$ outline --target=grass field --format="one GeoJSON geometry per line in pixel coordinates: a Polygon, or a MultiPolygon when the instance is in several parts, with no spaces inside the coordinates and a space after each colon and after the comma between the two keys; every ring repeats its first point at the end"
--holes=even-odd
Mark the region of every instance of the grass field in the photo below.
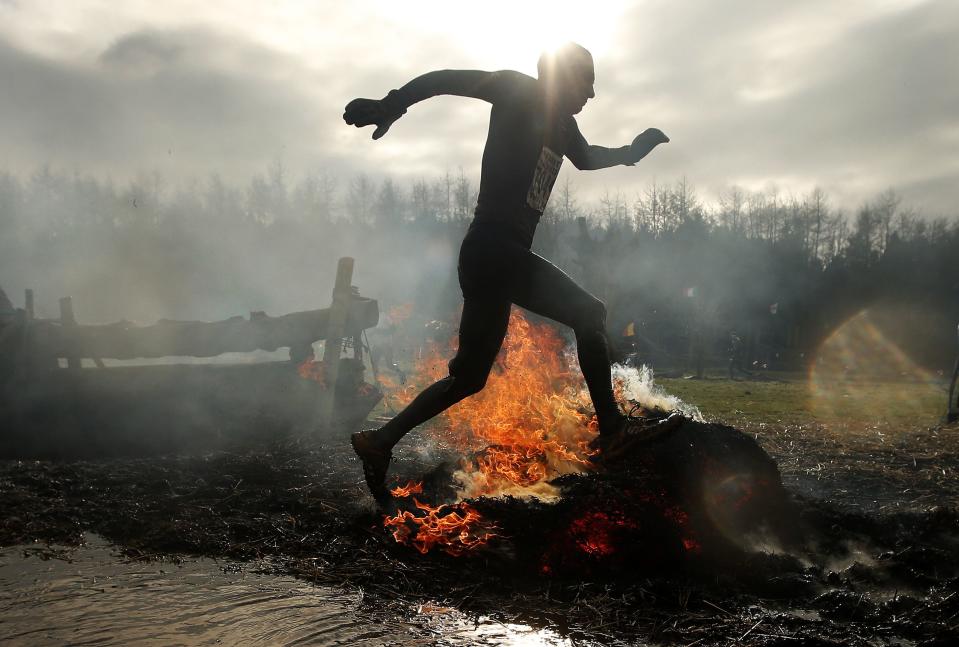
{"type": "Polygon", "coordinates": [[[914,427],[936,425],[946,411],[947,393],[945,384],[923,382],[846,381],[829,384],[813,384],[802,374],[796,373],[769,380],[689,379],[655,379],[666,391],[699,408],[706,418],[731,424],[751,426],[760,423],[776,425],[800,425],[817,424],[847,427],[914,427]]]}
{"type": "Polygon", "coordinates": [[[883,512],[926,509],[935,505],[953,507],[959,499],[959,424],[943,425],[948,396],[946,385],[934,382],[904,381],[839,381],[816,384],[796,373],[767,380],[734,381],[727,379],[656,379],[664,390],[699,408],[706,420],[727,423],[752,435],[777,462],[785,483],[795,492],[828,500],[863,512],[883,512]]]}

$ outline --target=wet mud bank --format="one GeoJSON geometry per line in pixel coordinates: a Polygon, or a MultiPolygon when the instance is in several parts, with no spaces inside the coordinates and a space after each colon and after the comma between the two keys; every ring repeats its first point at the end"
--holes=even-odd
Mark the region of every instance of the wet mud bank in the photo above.
{"type": "MultiPolygon", "coordinates": [[[[870,513],[798,491],[787,474],[789,511],[802,539],[792,544],[756,533],[749,545],[726,551],[711,560],[650,558],[649,552],[619,550],[624,538],[643,536],[644,528],[616,528],[614,504],[622,487],[614,478],[584,485],[581,478],[566,481],[568,500],[590,502],[576,513],[604,513],[584,523],[582,534],[567,535],[568,543],[549,541],[545,520],[556,517],[558,507],[515,500],[473,501],[479,510],[498,519],[510,538],[458,556],[398,544],[364,490],[360,469],[345,443],[316,443],[288,439],[257,442],[206,455],[62,462],[6,461],[0,467],[0,545],[77,545],[92,531],[115,543],[127,557],[149,560],[159,556],[208,556],[232,560],[268,560],[270,570],[318,584],[362,590],[378,612],[391,609],[401,615],[426,602],[495,618],[549,628],[570,639],[622,645],[642,641],[656,644],[857,645],[893,644],[944,645],[959,641],[959,516],[955,508],[914,506],[906,512],[870,513]],[[533,554],[550,556],[548,563],[528,558],[533,554]]],[[[439,450],[429,455],[408,449],[396,457],[396,481],[418,477],[455,457],[439,450]]]]}

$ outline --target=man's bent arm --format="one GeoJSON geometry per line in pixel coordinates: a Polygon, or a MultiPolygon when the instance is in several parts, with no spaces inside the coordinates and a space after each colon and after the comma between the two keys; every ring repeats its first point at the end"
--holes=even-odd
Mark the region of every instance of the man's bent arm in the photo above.
{"type": "Polygon", "coordinates": [[[476,70],[439,70],[424,74],[415,78],[397,90],[392,90],[383,100],[391,109],[400,114],[415,103],[437,95],[452,95],[476,98],[494,103],[502,97],[505,91],[505,77],[509,72],[492,72],[476,70]]]}
{"type": "Polygon", "coordinates": [[[566,155],[576,168],[582,170],[595,170],[620,165],[629,165],[635,162],[629,145],[616,148],[609,148],[601,146],[588,144],[581,132],[576,126],[566,155]]]}
{"type": "Polygon", "coordinates": [[[579,170],[594,170],[619,165],[633,165],[642,159],[658,145],[670,141],[668,137],[660,130],[656,128],[649,128],[635,138],[631,144],[617,148],[609,148],[588,144],[573,120],[574,134],[565,154],[579,170]]]}

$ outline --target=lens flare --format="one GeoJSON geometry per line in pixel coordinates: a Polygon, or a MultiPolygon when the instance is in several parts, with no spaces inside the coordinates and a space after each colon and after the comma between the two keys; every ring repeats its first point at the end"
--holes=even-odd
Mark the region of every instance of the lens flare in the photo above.
{"type": "Polygon", "coordinates": [[[921,367],[882,332],[870,310],[863,310],[838,327],[818,348],[808,378],[811,411],[818,418],[826,420],[853,420],[868,423],[886,418],[892,413],[897,417],[910,416],[925,418],[939,415],[938,405],[942,390],[935,375],[921,367]]]}

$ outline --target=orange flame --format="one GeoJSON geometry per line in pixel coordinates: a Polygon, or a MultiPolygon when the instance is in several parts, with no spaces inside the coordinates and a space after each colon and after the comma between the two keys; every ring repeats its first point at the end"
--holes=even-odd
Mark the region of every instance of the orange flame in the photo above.
{"type": "Polygon", "coordinates": [[[412,314],[414,305],[411,302],[394,306],[389,309],[387,315],[388,320],[394,325],[399,324],[408,319],[409,319],[412,314]]]}
{"type": "MultiPolygon", "coordinates": [[[[461,483],[460,499],[509,493],[517,496],[555,493],[546,482],[560,475],[587,469],[590,452],[588,444],[598,431],[575,357],[566,351],[567,344],[552,326],[531,323],[516,310],[511,316],[504,346],[484,389],[443,413],[444,430],[437,439],[474,458],[463,461],[457,476],[461,483]]],[[[408,544],[425,553],[434,545],[451,554],[461,554],[486,543],[494,534],[484,525],[477,510],[464,503],[433,508],[413,499],[420,516],[407,511],[383,520],[398,542],[408,544]],[[439,510],[454,510],[441,516],[439,510]]],[[[435,344],[418,364],[406,388],[393,394],[403,405],[430,383],[446,375],[448,358],[456,348],[439,349],[435,344]]],[[[411,496],[413,483],[393,491],[395,496],[411,496]]]]}
{"type": "MultiPolygon", "coordinates": [[[[514,309],[501,352],[483,390],[442,413],[442,424],[423,429],[467,457],[454,476],[460,483],[457,503],[432,507],[412,498],[416,509],[383,518],[397,542],[413,546],[423,554],[435,547],[452,555],[460,555],[484,545],[498,534],[465,499],[504,495],[541,497],[559,495],[549,482],[561,475],[589,470],[590,442],[598,432],[598,424],[574,354],[552,325],[532,323],[514,309]]],[[[636,522],[617,511],[589,511],[572,522],[567,532],[577,550],[598,559],[608,558],[627,534],[638,530],[636,522]]],[[[447,362],[456,347],[442,349],[434,344],[419,362],[406,386],[393,392],[393,397],[404,405],[429,384],[447,375],[447,362]]],[[[643,495],[677,528],[684,550],[698,554],[702,549],[686,511],[664,505],[669,498],[663,493],[643,495]]],[[[613,386],[617,402],[633,401],[629,385],[617,377],[613,386]]],[[[392,491],[395,497],[404,498],[422,492],[422,484],[411,482],[392,491]]],[[[662,413],[654,408],[636,406],[637,414],[662,413]]]]}
{"type": "MultiPolygon", "coordinates": [[[[390,392],[394,392],[401,389],[401,384],[396,380],[389,376],[382,373],[377,373],[376,378],[379,385],[390,392]]],[[[403,402],[404,405],[408,403],[408,400],[403,402]]]]}
{"type": "Polygon", "coordinates": [[[422,515],[418,516],[408,511],[402,511],[395,517],[385,517],[384,526],[392,529],[393,538],[398,542],[412,546],[424,555],[435,547],[453,556],[458,556],[488,543],[491,538],[496,537],[494,525],[482,522],[481,516],[476,509],[464,502],[433,507],[423,503],[414,497],[412,502],[422,515]]]}
{"type": "Polygon", "coordinates": [[[311,353],[303,362],[297,366],[297,372],[301,378],[315,381],[325,385],[325,367],[322,361],[315,361],[314,357],[311,353]]]}
{"type": "MultiPolygon", "coordinates": [[[[521,490],[564,474],[585,469],[588,465],[588,443],[596,433],[590,403],[574,356],[566,352],[567,344],[551,325],[530,323],[519,311],[513,311],[504,346],[484,389],[445,412],[446,428],[443,439],[464,453],[481,450],[473,460],[464,462],[460,476],[465,497],[510,493],[523,494],[521,490]]],[[[435,349],[423,363],[424,373],[435,379],[445,374],[446,358],[435,349]]]]}
{"type": "Polygon", "coordinates": [[[422,482],[409,481],[406,486],[398,486],[390,491],[392,496],[395,498],[406,498],[414,494],[422,493],[423,489],[422,482]]]}

